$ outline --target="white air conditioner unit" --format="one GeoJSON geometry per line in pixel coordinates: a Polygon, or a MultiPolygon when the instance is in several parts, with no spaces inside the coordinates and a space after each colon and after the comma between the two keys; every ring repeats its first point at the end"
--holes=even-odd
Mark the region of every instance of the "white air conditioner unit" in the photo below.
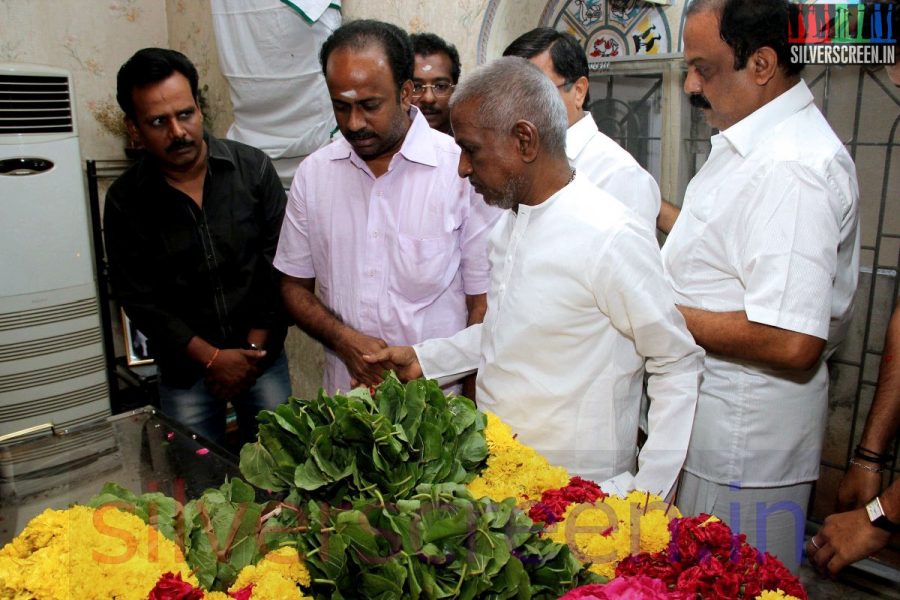
{"type": "Polygon", "coordinates": [[[0,254],[3,266],[0,275],[0,438],[30,428],[71,428],[110,415],[109,393],[92,245],[89,212],[81,166],[70,73],[62,69],[26,64],[0,64],[0,254]]]}

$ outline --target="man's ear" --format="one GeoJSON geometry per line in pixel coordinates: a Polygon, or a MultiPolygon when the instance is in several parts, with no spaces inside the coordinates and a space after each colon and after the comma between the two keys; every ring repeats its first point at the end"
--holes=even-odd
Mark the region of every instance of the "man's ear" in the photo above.
{"type": "Polygon", "coordinates": [[[578,110],[582,110],[583,108],[586,96],[589,89],[589,81],[587,77],[581,75],[573,84],[573,88],[575,92],[575,105],[578,110]]]}
{"type": "Polygon", "coordinates": [[[131,140],[136,143],[141,141],[141,136],[140,132],[138,128],[132,119],[128,117],[124,117],[124,121],[126,128],[128,134],[131,140]]]}
{"type": "Polygon", "coordinates": [[[406,80],[402,85],[400,89],[400,97],[401,105],[405,113],[408,111],[411,105],[412,101],[412,92],[413,84],[412,80],[406,80]]]}
{"type": "Polygon", "coordinates": [[[763,46],[757,50],[749,57],[747,66],[750,70],[755,82],[759,85],[766,85],[776,75],[779,68],[777,54],[773,48],[767,46],[763,46]]]}
{"type": "Polygon", "coordinates": [[[513,132],[516,143],[516,151],[521,160],[526,163],[531,163],[537,158],[539,147],[539,135],[535,126],[530,122],[526,120],[519,120],[514,126],[513,132]]]}

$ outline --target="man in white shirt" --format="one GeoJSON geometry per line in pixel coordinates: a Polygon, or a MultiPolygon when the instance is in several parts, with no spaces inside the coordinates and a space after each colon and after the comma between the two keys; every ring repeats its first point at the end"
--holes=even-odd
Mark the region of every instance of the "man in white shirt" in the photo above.
{"type": "Polygon", "coordinates": [[[663,275],[658,247],[650,231],[624,206],[571,169],[565,153],[566,111],[552,83],[535,67],[519,57],[503,57],[479,69],[459,86],[451,101],[452,130],[461,149],[459,174],[468,178],[487,203],[505,209],[489,240],[491,281],[484,324],[471,326],[450,338],[428,340],[413,347],[392,347],[366,357],[371,363],[392,362],[402,378],[427,377],[441,379],[477,370],[478,405],[507,421],[523,441],[572,473],[600,482],[635,469],[637,430],[645,363],[649,378],[649,436],[641,452],[637,477],[620,476],[615,483],[666,495],[671,490],[682,466],[690,434],[703,355],[687,331],[663,275]]]}
{"type": "Polygon", "coordinates": [[[539,27],[524,34],[512,42],[503,52],[503,56],[519,56],[528,60],[540,68],[555,85],[565,105],[568,124],[566,139],[566,153],[570,162],[582,176],[620,201],[633,211],[654,231],[660,207],[660,192],[657,182],[631,155],[610,138],[599,131],[592,115],[582,108],[590,104],[589,87],[589,70],[585,51],[571,34],[546,27],[539,27]]]}
{"type": "Polygon", "coordinates": [[[678,503],[684,513],[711,512],[746,534],[750,543],[779,557],[789,568],[798,569],[810,486],[817,478],[826,415],[828,375],[825,360],[846,332],[858,274],[858,187],[853,162],[815,105],[811,93],[799,75],[802,65],[791,64],[788,43],[788,0],[697,0],[688,8],[684,33],[684,58],[688,68],[684,90],[719,134],[713,136],[710,156],[686,189],[683,209],[662,250],[665,269],[692,335],[707,352],[695,424],[678,503]]]}

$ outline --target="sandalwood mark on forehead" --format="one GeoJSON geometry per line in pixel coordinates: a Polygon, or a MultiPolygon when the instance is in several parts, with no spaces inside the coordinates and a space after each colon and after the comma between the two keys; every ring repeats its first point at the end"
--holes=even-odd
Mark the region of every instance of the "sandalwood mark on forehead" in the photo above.
{"type": "Polygon", "coordinates": [[[427,64],[422,66],[422,70],[426,72],[431,71],[433,67],[432,66],[432,65],[427,64]]]}
{"type": "Polygon", "coordinates": [[[341,92],[339,92],[338,95],[349,99],[354,99],[358,97],[358,92],[355,90],[350,89],[352,90],[348,90],[341,92]]]}

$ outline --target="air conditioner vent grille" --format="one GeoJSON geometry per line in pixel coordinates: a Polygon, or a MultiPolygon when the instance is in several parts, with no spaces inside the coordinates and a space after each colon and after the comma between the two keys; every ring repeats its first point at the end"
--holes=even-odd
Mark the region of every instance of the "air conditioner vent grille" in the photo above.
{"type": "Polygon", "coordinates": [[[0,331],[4,331],[49,324],[56,323],[68,320],[86,317],[98,314],[98,307],[95,298],[88,298],[55,305],[51,305],[33,309],[7,313],[0,313],[0,331]]]}
{"type": "Polygon", "coordinates": [[[55,366],[7,375],[0,375],[0,393],[24,390],[29,388],[68,380],[98,372],[102,372],[105,368],[103,357],[99,356],[75,361],[55,366]]]}
{"type": "Polygon", "coordinates": [[[7,422],[25,419],[39,415],[52,415],[57,412],[106,400],[109,391],[105,382],[78,389],[69,391],[65,393],[22,402],[14,402],[4,405],[0,405],[0,421],[7,422]]]}
{"type": "Polygon", "coordinates": [[[73,132],[73,120],[68,77],[17,75],[0,74],[0,134],[54,133],[73,132]]]}

